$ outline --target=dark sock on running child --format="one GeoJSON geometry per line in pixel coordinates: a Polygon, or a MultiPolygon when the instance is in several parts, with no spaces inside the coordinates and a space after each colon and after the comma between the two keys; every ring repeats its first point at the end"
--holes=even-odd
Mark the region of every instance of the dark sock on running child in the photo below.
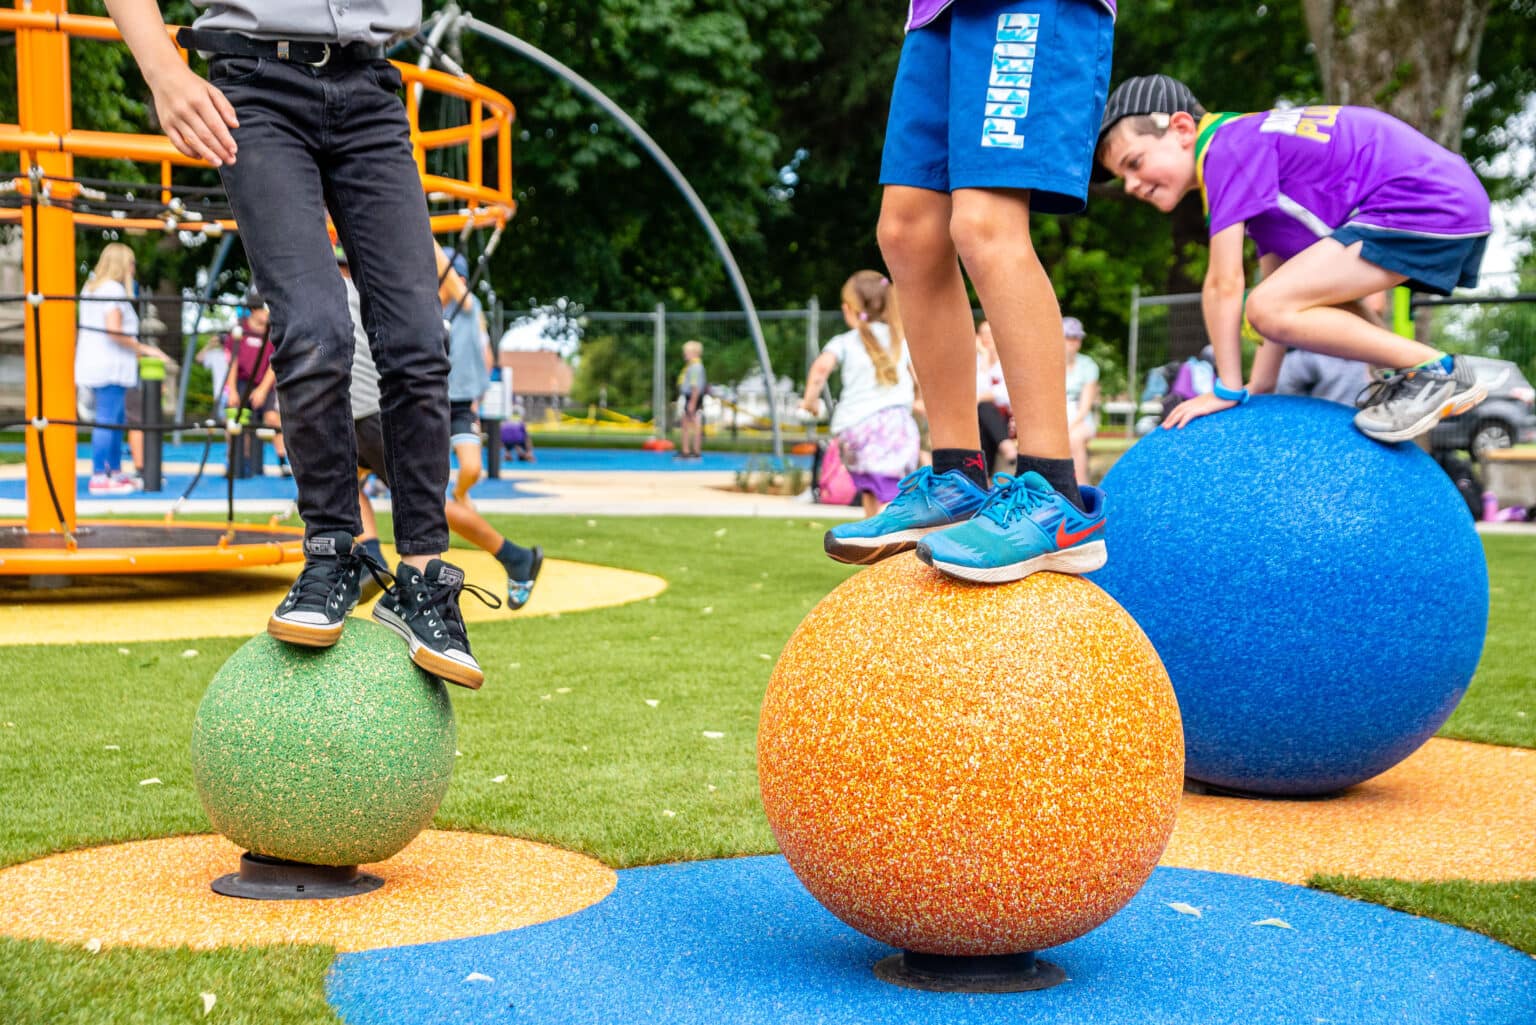
{"type": "Polygon", "coordinates": [[[380,539],[376,536],[360,542],[366,553],[381,564],[387,565],[384,561],[380,539]]]}
{"type": "Polygon", "coordinates": [[[987,490],[990,484],[989,468],[985,465],[985,457],[979,449],[946,448],[933,450],[933,469],[935,473],[941,475],[952,470],[960,470],[980,488],[987,490]]]}
{"type": "Polygon", "coordinates": [[[1073,459],[1052,459],[1032,456],[1020,453],[1016,461],[1016,475],[1021,476],[1029,472],[1034,472],[1040,475],[1056,490],[1068,499],[1079,510],[1083,509],[1082,497],[1076,481],[1073,459]]]}
{"type": "Polygon", "coordinates": [[[509,577],[514,580],[526,580],[532,566],[532,551],[514,544],[508,540],[505,540],[494,557],[504,566],[509,577]]]}

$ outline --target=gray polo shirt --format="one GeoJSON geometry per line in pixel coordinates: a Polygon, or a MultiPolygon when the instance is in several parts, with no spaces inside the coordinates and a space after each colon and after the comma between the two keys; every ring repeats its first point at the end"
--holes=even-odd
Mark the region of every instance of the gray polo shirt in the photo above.
{"type": "Polygon", "coordinates": [[[1284,356],[1276,387],[1277,394],[1309,396],[1353,407],[1359,392],[1370,382],[1370,367],[1365,363],[1301,349],[1293,349],[1284,356]]]}
{"type": "Polygon", "coordinates": [[[368,44],[382,46],[399,37],[416,33],[422,18],[421,0],[264,0],[193,0],[194,5],[205,9],[195,22],[195,28],[244,34],[255,38],[368,44]]]}

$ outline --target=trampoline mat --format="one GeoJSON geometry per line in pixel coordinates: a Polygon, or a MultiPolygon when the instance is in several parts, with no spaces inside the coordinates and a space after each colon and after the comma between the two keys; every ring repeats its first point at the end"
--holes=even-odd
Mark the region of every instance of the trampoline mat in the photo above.
{"type": "MultiPolygon", "coordinates": [[[[187,523],[155,524],[138,522],[110,523],[82,523],[77,524],[75,538],[78,549],[185,548],[218,547],[227,529],[220,523],[192,524],[187,523]]],[[[31,533],[21,524],[0,524],[0,549],[66,550],[66,537],[60,533],[31,533]]],[[[237,525],[228,543],[235,546],[299,541],[301,534],[285,530],[279,531],[251,525],[237,525]]]]}

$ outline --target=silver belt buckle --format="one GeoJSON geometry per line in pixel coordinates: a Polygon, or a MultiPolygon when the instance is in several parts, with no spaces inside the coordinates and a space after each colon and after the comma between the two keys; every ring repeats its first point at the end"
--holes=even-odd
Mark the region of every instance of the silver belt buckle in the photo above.
{"type": "MultiPolygon", "coordinates": [[[[276,41],[276,54],[279,60],[292,61],[291,43],[287,41],[276,41]]],[[[310,66],[317,67],[322,67],[326,65],[332,55],[332,46],[328,43],[323,43],[323,55],[320,60],[311,62],[303,62],[310,66]]]]}

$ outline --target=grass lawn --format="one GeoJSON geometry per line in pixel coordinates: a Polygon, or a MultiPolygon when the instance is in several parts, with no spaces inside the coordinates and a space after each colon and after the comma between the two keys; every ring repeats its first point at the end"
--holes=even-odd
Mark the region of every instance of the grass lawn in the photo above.
{"type": "MultiPolygon", "coordinates": [[[[758,707],[777,652],[808,609],[851,571],[821,556],[821,526],[807,521],[681,518],[491,517],[515,539],[541,542],[552,556],[625,567],[664,576],[670,589],[653,599],[624,607],[471,628],[490,682],[477,694],[452,688],[462,753],[437,826],[520,835],[588,853],[615,867],[774,850],[756,790],[754,738],[758,707]]],[[[6,648],[11,685],[0,692],[0,791],[4,796],[0,866],[79,846],[208,830],[191,778],[187,744],[202,688],[239,642],[237,638],[133,645],[122,655],[117,644],[6,648]],[[164,786],[136,786],[154,775],[164,786]]],[[[323,1001],[323,976],[333,952],[313,946],[208,952],[120,950],[95,954],[49,944],[0,940],[0,1019],[11,1025],[200,1021],[203,991],[218,993],[217,1020],[261,1025],[335,1021],[323,1001]]],[[[1536,747],[1536,639],[1525,600],[1536,574],[1536,537],[1488,537],[1494,608],[1483,666],[1446,734],[1477,740],[1536,747]]],[[[1321,879],[1315,884],[1475,928],[1536,953],[1536,883],[1499,887],[1321,879]]]]}

